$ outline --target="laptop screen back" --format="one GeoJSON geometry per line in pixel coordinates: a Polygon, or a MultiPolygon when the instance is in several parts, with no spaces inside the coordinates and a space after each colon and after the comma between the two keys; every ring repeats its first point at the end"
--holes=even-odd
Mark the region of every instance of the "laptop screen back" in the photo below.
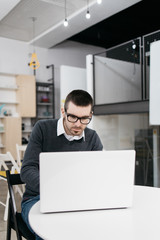
{"type": "Polygon", "coordinates": [[[134,180],[135,160],[135,150],[118,150],[116,151],[98,151],[76,152],[63,152],[41,153],[40,156],[40,210],[42,213],[49,212],[60,212],[71,211],[88,210],[99,209],[122,208],[131,207],[132,205],[134,180]]]}

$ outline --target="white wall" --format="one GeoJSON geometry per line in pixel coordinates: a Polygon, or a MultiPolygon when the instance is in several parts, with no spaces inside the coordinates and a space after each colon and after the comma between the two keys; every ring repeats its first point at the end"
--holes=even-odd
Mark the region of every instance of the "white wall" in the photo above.
{"type": "Polygon", "coordinates": [[[80,43],[71,41],[66,41],[62,43],[53,48],[52,49],[52,58],[54,62],[57,67],[61,65],[67,65],[76,67],[85,68],[86,66],[86,55],[91,54],[93,54],[105,51],[105,49],[103,48],[93,46],[80,43]]]}
{"type": "MultiPolygon", "coordinates": [[[[33,70],[28,66],[28,64],[31,60],[31,56],[30,56],[33,51],[33,47],[21,41],[12,40],[3,38],[0,38],[0,72],[4,73],[17,74],[33,74],[33,70]]],[[[42,48],[36,48],[36,51],[38,59],[40,63],[40,68],[36,70],[37,77],[38,79],[40,78],[44,82],[47,78],[48,71],[49,70],[45,69],[45,66],[50,63],[50,59],[49,54],[50,50],[42,48]]]]}
{"type": "Polygon", "coordinates": [[[160,41],[156,41],[156,42],[151,43],[150,52],[150,101],[149,108],[150,124],[153,125],[160,125],[160,106],[159,108],[160,100],[160,60],[160,41]]]}
{"type": "MultiPolygon", "coordinates": [[[[55,68],[55,105],[56,117],[59,117],[60,101],[60,66],[65,65],[82,68],[86,68],[86,54],[92,54],[104,51],[104,49],[102,48],[92,46],[78,43],[70,41],[65,42],[55,47],[50,49],[41,48],[36,46],[36,51],[38,59],[40,63],[40,67],[36,71],[36,77],[38,81],[47,81],[47,79],[51,78],[51,68],[46,69],[46,65],[54,64],[55,68]]],[[[27,65],[31,60],[31,54],[33,51],[33,46],[29,45],[24,42],[4,38],[0,38],[0,72],[6,73],[17,74],[33,74],[33,70],[27,65]]]]}
{"type": "Polygon", "coordinates": [[[62,106],[63,108],[66,97],[70,91],[77,89],[81,89],[86,90],[86,69],[84,68],[79,68],[75,67],[67,66],[62,65],[60,69],[60,100],[61,108],[62,106]]]}

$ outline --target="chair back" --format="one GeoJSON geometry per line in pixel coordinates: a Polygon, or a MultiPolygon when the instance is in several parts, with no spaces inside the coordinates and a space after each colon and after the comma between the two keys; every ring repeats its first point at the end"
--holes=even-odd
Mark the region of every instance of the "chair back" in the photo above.
{"type": "Polygon", "coordinates": [[[31,240],[35,240],[35,235],[30,231],[25,223],[22,218],[20,212],[17,212],[16,205],[16,203],[14,195],[14,191],[13,186],[16,185],[25,184],[21,181],[20,174],[10,174],[10,171],[8,170],[6,171],[8,187],[10,197],[9,200],[8,218],[7,231],[7,240],[9,240],[11,236],[11,229],[14,229],[16,232],[17,238],[18,240],[22,240],[22,236],[27,239],[31,240]]]}
{"type": "MultiPolygon", "coordinates": [[[[5,171],[9,169],[8,168],[4,160],[4,158],[3,154],[0,154],[0,180],[2,180],[6,181],[6,175],[5,171]]],[[[6,204],[4,202],[0,201],[0,205],[4,206],[5,208],[6,206],[6,204]]]]}
{"type": "Polygon", "coordinates": [[[7,160],[4,158],[4,154],[0,154],[0,176],[3,175],[4,170],[6,170],[4,171],[8,170],[8,168],[5,162],[7,160]],[[4,169],[1,168],[3,167],[4,169]]]}
{"type": "Polygon", "coordinates": [[[16,148],[17,158],[17,163],[20,168],[22,163],[21,164],[21,160],[23,160],[24,154],[26,150],[27,146],[28,145],[22,145],[16,144],[16,148]]]}
{"type": "Polygon", "coordinates": [[[20,170],[20,169],[18,165],[10,152],[8,150],[8,152],[4,154],[0,154],[0,171],[2,171],[2,167],[1,169],[2,165],[5,171],[8,170],[9,170],[6,163],[9,162],[11,162],[11,170],[12,172],[17,171],[19,174],[20,170]]]}
{"type": "MultiPolygon", "coordinates": [[[[6,181],[6,171],[10,169],[8,168],[11,168],[11,172],[14,173],[19,173],[20,171],[20,169],[17,164],[15,160],[10,152],[9,152],[2,154],[1,152],[0,155],[0,180],[2,180],[6,181]],[[8,167],[8,163],[10,162],[11,163],[10,167],[8,167]]],[[[5,207],[4,216],[4,221],[7,221],[8,212],[9,196],[7,192],[6,201],[4,202],[5,201],[0,201],[0,205],[3,205],[5,207]]],[[[22,197],[23,192],[22,194],[22,191],[20,189],[17,189],[19,192],[22,197]]]]}

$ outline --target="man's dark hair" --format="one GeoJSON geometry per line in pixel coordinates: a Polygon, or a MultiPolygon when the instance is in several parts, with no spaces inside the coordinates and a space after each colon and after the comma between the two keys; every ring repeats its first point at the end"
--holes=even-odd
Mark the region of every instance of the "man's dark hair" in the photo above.
{"type": "Polygon", "coordinates": [[[84,107],[90,105],[91,105],[91,110],[93,105],[93,100],[90,94],[87,92],[83,90],[81,90],[77,89],[79,90],[74,90],[69,93],[66,98],[64,106],[65,111],[67,111],[69,101],[70,102],[71,102],[76,105],[78,106],[82,106],[84,107]]]}

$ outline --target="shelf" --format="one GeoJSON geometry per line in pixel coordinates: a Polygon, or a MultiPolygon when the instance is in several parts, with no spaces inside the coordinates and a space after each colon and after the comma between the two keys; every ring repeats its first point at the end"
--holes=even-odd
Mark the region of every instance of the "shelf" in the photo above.
{"type": "Polygon", "coordinates": [[[42,93],[40,92],[45,93],[51,93],[53,91],[49,90],[37,90],[38,93],[42,93]]]}
{"type": "Polygon", "coordinates": [[[6,147],[4,146],[0,146],[0,149],[4,149],[6,147]]]}
{"type": "Polygon", "coordinates": [[[28,133],[32,132],[32,130],[23,130],[22,133],[28,133]]]}
{"type": "Polygon", "coordinates": [[[9,73],[0,72],[0,76],[4,76],[15,77],[17,76],[17,74],[13,74],[9,73]]]}
{"type": "Polygon", "coordinates": [[[37,116],[38,119],[40,119],[43,118],[41,119],[53,118],[53,116],[37,116]]]}
{"type": "Polygon", "coordinates": [[[41,81],[40,79],[36,79],[36,115],[35,119],[33,118],[32,117],[32,121],[34,125],[36,121],[40,119],[53,119],[55,116],[55,101],[54,82],[54,65],[49,65],[51,66],[46,66],[46,68],[50,68],[52,76],[51,78],[46,80],[47,81],[41,81]]]}
{"type": "Polygon", "coordinates": [[[18,90],[18,87],[17,86],[13,87],[4,87],[0,86],[0,89],[3,90],[12,90],[10,91],[14,90],[18,90]]]}
{"type": "Polygon", "coordinates": [[[53,82],[48,83],[50,82],[36,82],[37,87],[38,86],[42,86],[46,87],[54,85],[53,84],[53,82]]]}
{"type": "Polygon", "coordinates": [[[17,102],[0,102],[0,104],[20,104],[17,102]]]}
{"type": "Polygon", "coordinates": [[[37,105],[48,106],[46,105],[51,106],[52,106],[52,103],[37,103],[37,105]]]}

